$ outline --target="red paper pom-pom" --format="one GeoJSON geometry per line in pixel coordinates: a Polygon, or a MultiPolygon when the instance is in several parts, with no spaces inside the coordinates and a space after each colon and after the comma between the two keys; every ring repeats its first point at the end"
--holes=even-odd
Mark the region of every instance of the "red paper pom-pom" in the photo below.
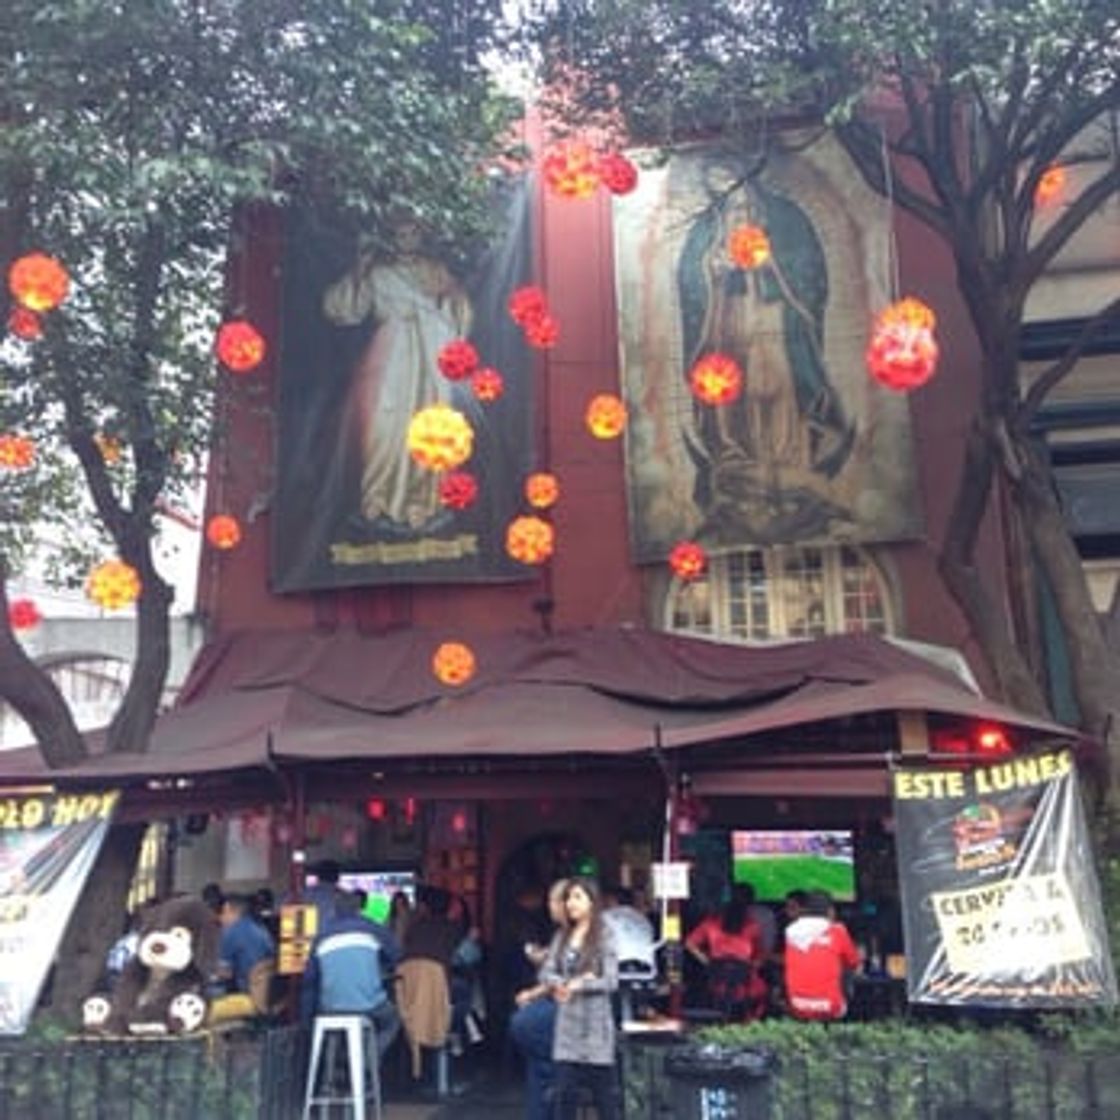
{"type": "Polygon", "coordinates": [[[437,362],[440,372],[448,379],[454,381],[463,380],[471,376],[478,367],[479,356],[474,346],[468,340],[456,339],[444,345],[439,352],[437,362]]]}
{"type": "Polygon", "coordinates": [[[38,626],[42,620],[42,616],[37,606],[33,600],[26,598],[11,600],[8,607],[8,621],[12,630],[17,631],[31,630],[38,626]]]}
{"type": "Polygon", "coordinates": [[[546,314],[538,319],[527,324],[525,328],[525,338],[532,347],[539,349],[550,349],[556,346],[559,339],[559,322],[550,315],[546,314]]]}
{"type": "Polygon", "coordinates": [[[523,327],[538,320],[548,313],[548,304],[546,294],[537,286],[526,286],[516,289],[510,296],[508,302],[508,311],[514,322],[523,327]]]}
{"type": "Polygon", "coordinates": [[[222,324],[217,333],[215,348],[218,358],[231,372],[238,373],[248,372],[257,367],[264,359],[266,352],[266,344],[264,338],[251,323],[245,320],[231,320],[222,324]]]}
{"type": "Polygon", "coordinates": [[[771,247],[767,233],[761,227],[745,224],[737,227],[731,231],[728,246],[729,255],[734,263],[741,268],[748,269],[757,268],[771,259],[771,247]]]}
{"type": "Polygon", "coordinates": [[[480,402],[491,403],[499,398],[504,390],[504,383],[500,374],[494,368],[485,367],[476,371],[471,378],[471,388],[474,395],[480,402]]]}
{"type": "Polygon", "coordinates": [[[9,271],[9,288],[14,299],[24,307],[34,312],[48,311],[58,306],[67,296],[69,289],[69,274],[61,263],[46,254],[32,253],[19,258],[13,262],[9,271]]]}
{"type": "Polygon", "coordinates": [[[0,434],[0,469],[19,470],[27,469],[33,464],[35,457],[35,443],[30,437],[9,433],[0,434]]]}
{"type": "Polygon", "coordinates": [[[699,359],[688,374],[692,392],[702,402],[713,405],[720,405],[728,403],[736,399],[742,391],[743,377],[742,370],[734,359],[722,353],[712,353],[699,359]]]}
{"type": "Polygon", "coordinates": [[[671,569],[678,578],[684,581],[689,581],[699,578],[707,568],[707,555],[702,546],[695,542],[689,541],[681,541],[671,550],[668,560],[671,569]]]}
{"type": "Polygon", "coordinates": [[[638,169],[630,159],[620,153],[612,152],[604,155],[599,159],[598,170],[602,184],[614,195],[625,195],[634,190],[638,181],[638,169]]]}
{"type": "Polygon", "coordinates": [[[933,311],[919,300],[907,298],[890,305],[880,313],[873,330],[866,354],[867,365],[872,377],[891,390],[905,392],[921,386],[934,375],[940,351],[932,332],[936,321],[933,311]]]}
{"type": "Polygon", "coordinates": [[[43,335],[43,328],[41,320],[38,314],[23,306],[16,304],[10,311],[8,322],[9,331],[17,337],[25,341],[35,341],[43,335]]]}
{"type": "Polygon", "coordinates": [[[464,471],[454,471],[441,476],[438,488],[438,494],[441,504],[450,509],[463,510],[469,507],[476,501],[479,490],[477,481],[471,473],[464,471]]]}
{"type": "Polygon", "coordinates": [[[544,180],[549,189],[562,197],[578,199],[590,197],[598,188],[600,180],[599,163],[593,150],[585,143],[578,141],[566,141],[553,146],[545,156],[542,167],[544,180]]]}
{"type": "Polygon", "coordinates": [[[222,551],[231,550],[239,544],[242,538],[242,531],[239,521],[234,516],[227,514],[219,514],[210,518],[206,528],[206,536],[209,543],[215,548],[222,551]]]}

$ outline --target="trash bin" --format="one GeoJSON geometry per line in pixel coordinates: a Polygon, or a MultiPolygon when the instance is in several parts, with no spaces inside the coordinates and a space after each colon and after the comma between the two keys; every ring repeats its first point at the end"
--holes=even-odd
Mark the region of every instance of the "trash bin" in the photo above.
{"type": "Polygon", "coordinates": [[[665,1069],[669,1082],[675,1120],[770,1120],[772,1113],[772,1079],[777,1066],[777,1057],[772,1051],[758,1047],[732,1047],[714,1044],[684,1046],[665,1057],[665,1069]]]}

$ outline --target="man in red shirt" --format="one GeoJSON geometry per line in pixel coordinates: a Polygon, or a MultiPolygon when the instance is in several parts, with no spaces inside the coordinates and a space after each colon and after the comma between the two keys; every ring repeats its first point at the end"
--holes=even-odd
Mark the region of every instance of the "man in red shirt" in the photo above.
{"type": "Polygon", "coordinates": [[[847,1010],[842,981],[844,969],[853,970],[860,965],[860,955],[845,926],[833,919],[834,909],[830,897],[821,891],[808,894],[802,915],[787,927],[784,968],[786,995],[790,1012],[795,1018],[825,1020],[842,1018],[847,1010]]]}

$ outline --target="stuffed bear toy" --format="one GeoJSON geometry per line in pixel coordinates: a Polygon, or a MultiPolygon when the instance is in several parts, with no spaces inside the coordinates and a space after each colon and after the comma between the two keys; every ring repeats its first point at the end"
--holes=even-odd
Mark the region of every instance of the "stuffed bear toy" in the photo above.
{"type": "Polygon", "coordinates": [[[124,968],[111,995],[92,995],[83,1006],[83,1026],[90,1031],[114,1034],[176,1034],[193,1032],[205,1024],[208,1012],[206,986],[216,966],[219,930],[212,911],[198,898],[181,897],[148,909],[141,922],[137,952],[124,968]]]}

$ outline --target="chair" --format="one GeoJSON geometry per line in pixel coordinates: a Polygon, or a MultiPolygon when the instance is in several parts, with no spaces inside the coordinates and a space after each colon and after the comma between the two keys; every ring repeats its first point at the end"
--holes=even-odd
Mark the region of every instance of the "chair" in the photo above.
{"type": "Polygon", "coordinates": [[[314,1022],[302,1120],[312,1120],[317,1115],[333,1116],[332,1108],[345,1107],[352,1109],[353,1120],[381,1120],[381,1086],[374,1026],[366,1016],[357,1014],[316,1015],[314,1022]],[[348,1092],[343,1097],[332,1091],[341,1041],[346,1064],[348,1092]],[[372,1112],[367,1112],[367,1104],[372,1101],[372,1112]]]}

